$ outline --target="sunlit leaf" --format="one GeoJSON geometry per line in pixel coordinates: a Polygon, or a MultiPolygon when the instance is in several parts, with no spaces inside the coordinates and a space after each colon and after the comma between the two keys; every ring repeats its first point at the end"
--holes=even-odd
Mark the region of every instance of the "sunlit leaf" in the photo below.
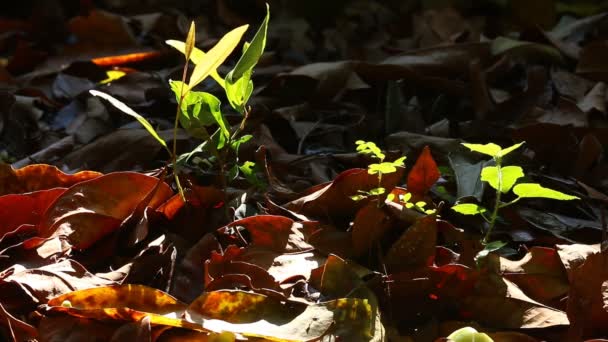
{"type": "Polygon", "coordinates": [[[41,237],[66,236],[77,249],[86,249],[101,238],[117,229],[120,225],[153,190],[153,196],[146,205],[155,209],[172,195],[172,191],[167,184],[163,182],[159,183],[159,179],[134,172],[116,172],[74,185],[58,197],[46,211],[40,221],[39,232],[41,237]]]}
{"type": "Polygon", "coordinates": [[[186,60],[190,60],[192,52],[194,48],[195,40],[195,34],[196,30],[195,27],[195,23],[196,22],[192,21],[187,36],[185,46],[185,52],[184,52],[186,60]]]}
{"type": "Polygon", "coordinates": [[[121,78],[127,74],[123,71],[117,70],[108,70],[110,71],[106,71],[107,78],[99,82],[99,84],[105,84],[110,83],[121,78]]]}
{"type": "Polygon", "coordinates": [[[570,200],[579,199],[579,197],[566,194],[559,191],[543,187],[539,184],[535,183],[521,183],[523,184],[518,184],[513,188],[513,192],[517,195],[522,198],[544,198],[560,200],[570,200]]]}
{"type": "Polygon", "coordinates": [[[233,82],[240,79],[243,75],[254,67],[263,53],[265,48],[266,42],[267,31],[270,13],[268,3],[266,6],[266,16],[248,47],[240,58],[232,72],[227,76],[228,82],[232,83],[233,82]]]}
{"type": "Polygon", "coordinates": [[[525,142],[520,142],[522,143],[515,144],[500,151],[500,157],[504,157],[505,156],[509,153],[517,149],[522,146],[525,142]]]}
{"type": "Polygon", "coordinates": [[[108,94],[95,90],[88,91],[94,96],[99,96],[110,102],[113,106],[121,111],[126,114],[136,118],[145,129],[171,154],[171,152],[168,147],[166,143],[158,134],[154,129],[152,125],[142,116],[134,111],[129,107],[127,105],[108,94]]]}
{"type": "Polygon", "coordinates": [[[451,341],[456,342],[494,342],[487,334],[483,333],[477,332],[477,330],[471,327],[465,327],[460,329],[459,329],[450,334],[447,338],[451,341]]]}
{"type": "Polygon", "coordinates": [[[197,64],[193,71],[188,84],[188,90],[190,90],[203,81],[212,71],[217,69],[233,51],[240,41],[243,35],[247,29],[249,25],[243,25],[229,32],[221,38],[219,42],[212,48],[208,52],[204,57],[202,63],[197,64]]]}
{"type": "MultiPolygon", "coordinates": [[[[205,127],[213,124],[217,124],[223,136],[227,138],[230,133],[222,114],[221,109],[221,103],[219,99],[210,93],[204,92],[198,92],[193,91],[186,93],[182,101],[179,120],[181,125],[191,134],[196,137],[202,139],[209,139],[209,135],[205,127]]],[[[181,86],[184,84],[180,81],[171,81],[170,85],[179,101],[179,97],[181,93],[181,86]]]]}
{"type": "MultiPolygon", "coordinates": [[[[195,47],[194,47],[191,53],[190,58],[195,65],[199,64],[203,62],[206,54],[201,50],[195,47]]],[[[183,54],[185,54],[185,48],[186,44],[183,42],[175,40],[167,40],[165,43],[168,45],[173,47],[179,51],[183,54]]],[[[216,69],[210,72],[210,76],[223,88],[225,88],[225,82],[222,77],[218,73],[216,69]]]]}
{"type": "Polygon", "coordinates": [[[468,148],[472,151],[488,155],[492,157],[496,157],[500,155],[501,148],[500,146],[493,143],[489,143],[484,145],[480,144],[475,144],[463,143],[462,145],[468,148]]]}
{"type": "Polygon", "coordinates": [[[370,190],[368,194],[376,196],[384,194],[386,190],[384,188],[380,187],[381,188],[375,188],[370,190]]]}
{"type": "Polygon", "coordinates": [[[524,142],[519,143],[507,148],[503,149],[498,145],[493,143],[489,143],[484,145],[480,144],[475,144],[463,143],[462,145],[468,148],[472,151],[488,155],[494,158],[501,158],[518,148],[524,144],[524,142]]]}
{"type": "Polygon", "coordinates": [[[498,189],[499,185],[499,180],[501,180],[501,192],[506,193],[510,190],[518,179],[524,176],[523,169],[518,166],[511,166],[501,167],[500,177],[498,173],[498,168],[495,166],[489,166],[483,168],[481,172],[481,180],[489,183],[494,189],[498,189]]]}
{"type": "Polygon", "coordinates": [[[453,205],[451,209],[461,214],[468,215],[474,215],[483,213],[487,211],[486,209],[476,204],[470,203],[463,203],[461,204],[453,205]]]}

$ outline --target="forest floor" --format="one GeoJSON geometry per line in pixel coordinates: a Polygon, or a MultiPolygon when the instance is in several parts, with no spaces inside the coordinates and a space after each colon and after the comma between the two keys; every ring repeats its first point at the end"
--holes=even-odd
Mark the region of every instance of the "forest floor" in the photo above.
{"type": "MultiPolygon", "coordinates": [[[[182,79],[185,57],[164,41],[186,41],[192,19],[196,23],[195,47],[207,52],[231,29],[249,23],[243,41],[251,41],[267,13],[264,1],[208,0],[204,1],[126,0],[34,0],[0,10],[0,339],[23,341],[440,341],[463,326],[475,328],[450,337],[457,341],[608,341],[608,231],[606,220],[608,169],[604,147],[608,146],[608,7],[600,1],[271,1],[265,50],[253,70],[253,93],[240,114],[224,94],[224,85],[209,77],[195,87],[218,98],[222,105],[195,109],[209,114],[197,129],[229,132],[226,139],[245,136],[240,145],[221,146],[216,134],[207,141],[190,127],[173,131],[177,101],[168,81],[182,79]],[[168,145],[166,150],[141,124],[90,91],[108,93],[145,118],[168,145]],[[172,144],[183,157],[173,168],[172,144]]],[[[241,42],[216,72],[227,80],[244,47],[241,42]]]]}

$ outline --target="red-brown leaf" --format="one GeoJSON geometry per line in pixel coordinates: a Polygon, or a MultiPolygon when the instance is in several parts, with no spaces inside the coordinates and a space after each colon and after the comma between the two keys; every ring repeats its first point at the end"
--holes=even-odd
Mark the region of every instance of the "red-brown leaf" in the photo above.
{"type": "Polygon", "coordinates": [[[412,168],[408,175],[407,182],[407,189],[411,192],[418,195],[424,195],[435,183],[440,178],[440,173],[436,163],[431,154],[429,147],[425,146],[421,154],[412,168]]]}

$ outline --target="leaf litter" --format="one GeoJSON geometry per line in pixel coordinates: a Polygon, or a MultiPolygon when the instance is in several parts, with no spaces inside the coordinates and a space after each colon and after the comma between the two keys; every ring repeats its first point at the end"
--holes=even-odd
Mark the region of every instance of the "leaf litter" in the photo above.
{"type": "Polygon", "coordinates": [[[270,2],[271,16],[263,42],[253,37],[267,10],[263,1],[232,2],[220,0],[194,5],[178,0],[168,12],[162,1],[149,1],[145,15],[132,0],[69,3],[55,0],[33,6],[28,14],[15,7],[0,15],[0,331],[3,339],[21,341],[145,340],[150,341],[439,341],[470,336],[497,341],[570,341],[607,339],[608,297],[606,202],[608,171],[605,158],[606,135],[606,7],[594,2],[540,1],[533,6],[521,1],[440,2],[270,2]],[[186,35],[191,18],[197,25],[190,85],[206,98],[218,96],[218,107],[207,113],[199,108],[203,130],[213,127],[249,135],[235,146],[236,169],[223,170],[210,149],[185,125],[174,134],[172,115],[178,102],[167,81],[180,79],[184,56],[164,44],[165,40],[187,55],[186,35]],[[579,200],[564,202],[531,198],[499,211],[491,237],[501,248],[484,246],[488,225],[481,216],[463,216],[449,209],[455,204],[487,209],[495,197],[487,189],[500,187],[505,202],[530,195],[579,200]],[[505,157],[506,184],[497,180],[501,168],[469,152],[461,143],[501,148],[525,141],[521,148],[505,157]],[[194,151],[178,162],[181,196],[166,166],[172,152],[167,144],[175,138],[178,152],[194,151]],[[382,161],[357,152],[357,140],[375,141],[383,152],[382,161]],[[221,90],[248,91],[247,99],[224,98],[221,90]],[[389,163],[407,155],[405,165],[383,169],[384,155],[389,163]],[[147,132],[119,111],[128,111],[146,124],[147,132]],[[89,90],[119,105],[119,110],[92,96],[89,90]],[[242,126],[238,111],[231,111],[227,104],[246,112],[247,120],[242,126]],[[236,39],[242,35],[253,44],[244,47],[236,39]],[[221,78],[237,65],[227,82],[221,78]],[[209,51],[213,60],[206,63],[204,51],[209,51]]]}

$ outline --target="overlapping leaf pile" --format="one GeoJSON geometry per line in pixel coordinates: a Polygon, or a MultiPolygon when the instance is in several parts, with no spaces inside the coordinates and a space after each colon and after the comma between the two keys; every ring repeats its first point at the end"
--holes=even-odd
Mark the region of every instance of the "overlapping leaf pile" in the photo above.
{"type": "MultiPolygon", "coordinates": [[[[0,338],[22,341],[441,341],[460,327],[474,327],[496,341],[574,341],[608,338],[608,250],[605,245],[608,172],[605,156],[608,121],[607,16],[605,3],[590,1],[272,1],[266,50],[251,77],[255,85],[244,126],[215,81],[203,82],[196,88],[215,95],[226,118],[225,133],[239,129],[253,138],[238,148],[239,166],[248,161],[249,179],[238,172],[222,183],[217,161],[195,149],[190,164],[179,167],[186,200],[177,195],[173,177],[166,177],[168,154],[145,130],[88,92],[95,89],[113,96],[149,120],[162,140],[171,140],[176,101],[168,81],[181,79],[183,57],[163,42],[184,40],[191,18],[197,22],[196,46],[207,52],[224,33],[245,23],[259,25],[267,11],[264,1],[176,1],[148,0],[144,15],[139,2],[129,0],[69,1],[38,1],[25,12],[15,5],[0,11],[0,161],[0,183],[0,338]],[[506,145],[527,142],[509,156],[508,165],[521,165],[526,172],[514,178],[544,185],[581,198],[577,202],[522,201],[501,210],[491,237],[508,243],[501,250],[476,259],[487,226],[481,218],[459,215],[449,209],[455,202],[489,204],[493,198],[479,175],[494,166],[465,151],[461,142],[506,145]],[[357,140],[375,141],[383,149],[388,163],[407,155],[405,167],[378,177],[365,169],[377,161],[355,152],[357,140]],[[434,214],[408,207],[402,200],[425,204],[434,214]],[[355,201],[351,197],[380,188],[384,191],[355,201]]],[[[201,141],[177,130],[178,152],[191,152],[201,141]]],[[[236,62],[241,47],[217,70],[208,70],[220,80],[236,62]]]]}

